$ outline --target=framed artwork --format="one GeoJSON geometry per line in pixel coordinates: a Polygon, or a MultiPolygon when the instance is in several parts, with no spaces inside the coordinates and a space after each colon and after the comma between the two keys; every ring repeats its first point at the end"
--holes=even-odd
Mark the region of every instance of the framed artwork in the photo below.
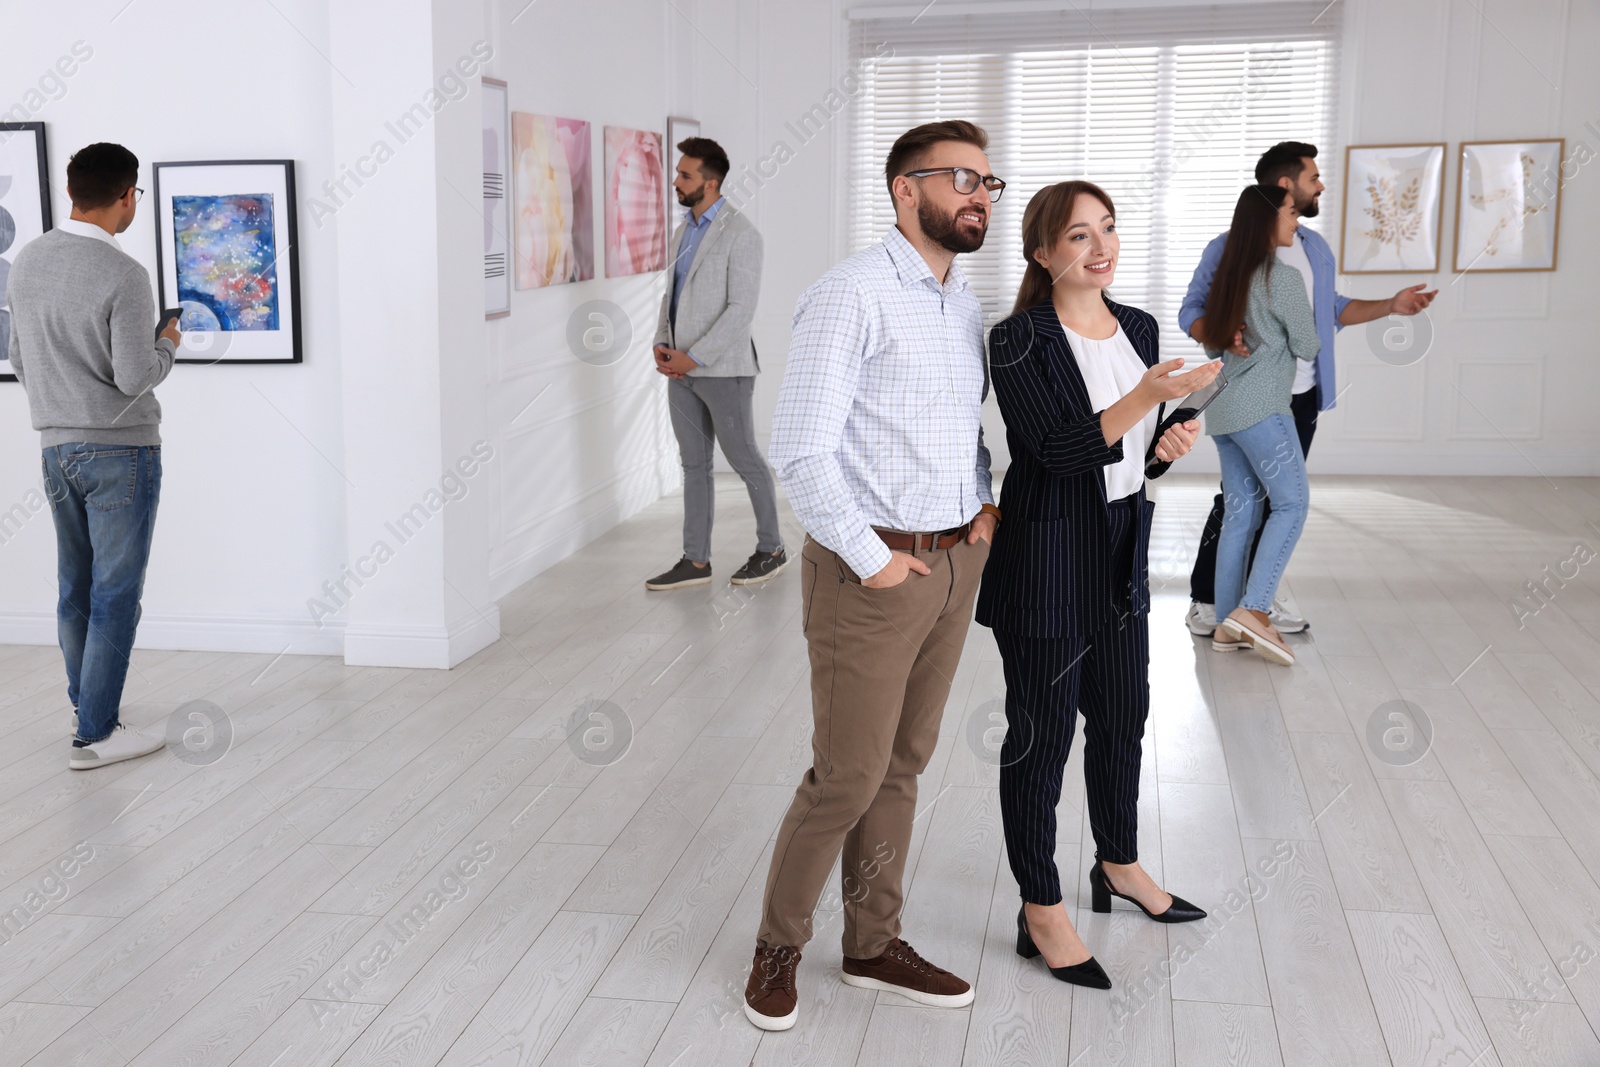
{"type": "Polygon", "coordinates": [[[515,205],[516,289],[523,290],[594,278],[594,217],[591,169],[591,135],[589,122],[525,113],[511,113],[515,205]]]}
{"type": "Polygon", "coordinates": [[[302,361],[294,169],[293,160],[155,162],[153,190],[156,199],[157,271],[161,308],[182,307],[180,327],[184,334],[177,363],[297,363],[302,361]]]}
{"type": "Polygon", "coordinates": [[[672,183],[675,177],[677,161],[680,154],[676,146],[684,139],[701,136],[701,123],[694,119],[669,116],[667,126],[667,138],[664,150],[666,193],[665,202],[666,206],[667,232],[669,237],[683,211],[672,183]]]}
{"type": "Polygon", "coordinates": [[[1443,142],[1402,145],[1347,146],[1339,266],[1342,273],[1434,272],[1439,269],[1445,150],[1443,142]]]}
{"type": "Polygon", "coordinates": [[[49,187],[45,126],[42,122],[0,122],[0,381],[16,381],[8,359],[11,324],[7,287],[10,268],[16,253],[26,244],[53,227],[49,187]]]}
{"type": "Polygon", "coordinates": [[[661,133],[610,126],[605,127],[605,198],[606,277],[620,277],[665,269],[667,229],[665,207],[666,168],[661,133]]]}
{"type": "Polygon", "coordinates": [[[508,184],[510,153],[510,124],[507,83],[486,77],[481,79],[483,90],[483,175],[482,190],[484,225],[484,247],[483,272],[485,287],[485,318],[492,319],[510,316],[510,251],[508,197],[508,184]]]}
{"type": "Polygon", "coordinates": [[[1556,268],[1564,139],[1508,142],[1464,142],[1460,147],[1454,263],[1457,272],[1548,271],[1556,268]]]}

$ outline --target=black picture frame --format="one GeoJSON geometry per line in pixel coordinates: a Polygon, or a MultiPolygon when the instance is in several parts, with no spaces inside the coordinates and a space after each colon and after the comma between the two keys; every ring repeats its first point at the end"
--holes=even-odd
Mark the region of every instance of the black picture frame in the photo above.
{"type": "MultiPolygon", "coordinates": [[[[49,179],[47,137],[45,122],[0,122],[0,138],[8,139],[19,132],[33,135],[35,143],[36,166],[41,224],[40,234],[54,228],[49,179]]],[[[26,241],[37,235],[32,235],[19,242],[14,242],[0,252],[0,259],[10,260],[26,241]]],[[[17,376],[6,369],[0,371],[0,382],[17,382],[17,376]]],[[[9,361],[6,348],[0,345],[0,368],[9,368],[9,361]]],[[[8,304],[4,298],[3,288],[0,288],[0,307],[9,312],[8,304]]]]}
{"type": "Polygon", "coordinates": [[[298,208],[295,178],[295,161],[291,159],[262,160],[206,160],[157,162],[153,164],[154,224],[156,228],[157,288],[160,295],[159,307],[179,307],[175,284],[168,287],[166,245],[170,235],[164,229],[171,212],[162,188],[163,171],[175,177],[180,168],[281,168],[284,199],[280,231],[286,238],[287,247],[279,251],[274,263],[280,267],[287,265],[287,285],[279,284],[289,295],[288,331],[290,342],[290,354],[280,357],[231,356],[210,353],[191,357],[182,354],[189,344],[180,347],[176,363],[203,365],[234,364],[297,364],[303,362],[300,270],[298,232],[298,208]]]}

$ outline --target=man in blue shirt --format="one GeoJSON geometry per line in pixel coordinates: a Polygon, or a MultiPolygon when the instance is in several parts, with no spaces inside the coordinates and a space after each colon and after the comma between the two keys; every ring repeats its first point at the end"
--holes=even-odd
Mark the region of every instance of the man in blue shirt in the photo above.
{"type": "MultiPolygon", "coordinates": [[[[1305,280],[1321,346],[1315,362],[1300,362],[1292,389],[1291,405],[1303,454],[1308,455],[1319,412],[1331,409],[1336,403],[1334,336],[1338,329],[1394,315],[1412,316],[1424,310],[1438,293],[1419,284],[1401,290],[1386,300],[1349,299],[1335,291],[1336,261],[1325,237],[1301,225],[1294,244],[1276,249],[1279,263],[1295,267],[1305,280]]],[[[1319,150],[1314,145],[1293,141],[1276,144],[1259,158],[1254,172],[1258,183],[1290,189],[1300,217],[1310,219],[1319,213],[1319,200],[1324,188],[1315,159],[1319,150]]],[[[1191,607],[1185,622],[1195,635],[1210,636],[1216,628],[1214,585],[1217,541],[1224,516],[1224,496],[1219,491],[1203,532],[1191,577],[1191,607]]],[[[1194,273],[1178,317],[1181,329],[1196,338],[1227,236],[1225,232],[1209,242],[1194,273]]],[[[1270,621],[1282,633],[1302,633],[1310,624],[1275,601],[1270,621]]],[[[1249,356],[1241,336],[1236,335],[1233,353],[1249,356]]]]}
{"type": "Polygon", "coordinates": [[[672,568],[646,581],[647,589],[661,591],[709,584],[711,531],[714,514],[713,442],[720,442],[725,457],[745,483],[757,521],[757,549],[731,578],[732,584],[749,585],[769,581],[788,565],[779,527],[774,476],[756,442],[753,409],[754,380],[759,369],[750,329],[759,292],[763,250],[762,238],[751,222],[721,196],[721,183],[729,170],[729,158],[715,140],[695,137],[679,142],[680,158],[674,185],[679,203],[688,209],[674,239],[675,256],[670,285],[662,299],[655,341],[656,370],[670,379],[667,391],[672,424],[683,462],[685,515],[682,557],[672,568]]]}

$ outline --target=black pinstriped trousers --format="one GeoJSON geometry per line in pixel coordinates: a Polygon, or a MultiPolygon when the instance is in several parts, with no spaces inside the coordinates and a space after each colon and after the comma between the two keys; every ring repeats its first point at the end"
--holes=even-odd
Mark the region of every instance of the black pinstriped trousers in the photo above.
{"type": "MultiPolygon", "coordinates": [[[[1133,863],[1137,858],[1137,811],[1143,734],[1149,707],[1148,665],[1149,661],[1148,615],[1129,613],[1125,590],[1110,621],[1092,633],[1057,639],[1029,638],[996,629],[995,637],[1004,665],[1008,729],[1001,753],[1000,800],[1008,857],[1024,901],[1046,906],[1062,901],[1060,879],[1054,860],[1057,829],[1056,812],[1078,711],[1084,716],[1085,778],[1090,821],[1099,859],[1114,863],[1133,863]]],[[[1137,536],[1137,511],[1120,500],[1111,505],[1113,551],[1107,563],[1121,573],[1132,564],[1133,539],[1137,536]]]]}

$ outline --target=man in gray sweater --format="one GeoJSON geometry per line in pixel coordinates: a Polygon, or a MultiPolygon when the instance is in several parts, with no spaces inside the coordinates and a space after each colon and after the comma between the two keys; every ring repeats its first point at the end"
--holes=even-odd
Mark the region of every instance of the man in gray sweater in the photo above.
{"type": "Polygon", "coordinates": [[[160,407],[151,390],[169,375],[180,339],[175,320],[154,337],[157,314],[147,270],[121,250],[115,236],[131,226],[142,190],[136,188],[138,159],[121,145],[97,143],[77,152],[66,167],[72,217],[20,250],[10,273],[8,295],[12,317],[9,351],[11,367],[28,394],[33,427],[41,432],[44,483],[51,503],[58,544],[58,631],[68,679],[68,695],[77,712],[70,768],[88,769],[143,755],[163,747],[164,739],[120,724],[120,704],[135,635],[160,488],[160,407]]]}

